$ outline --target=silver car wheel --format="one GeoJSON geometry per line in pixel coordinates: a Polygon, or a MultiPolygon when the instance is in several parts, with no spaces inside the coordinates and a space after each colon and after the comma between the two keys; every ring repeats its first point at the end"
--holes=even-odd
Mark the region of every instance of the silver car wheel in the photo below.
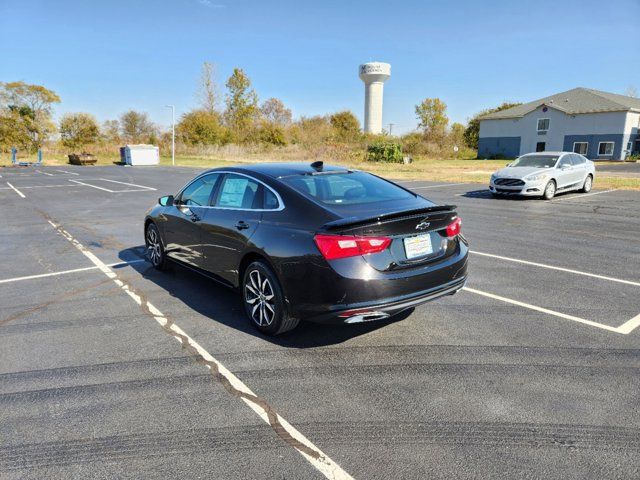
{"type": "Polygon", "coordinates": [[[162,253],[160,241],[157,231],[153,228],[147,228],[147,256],[153,265],[156,266],[160,264],[162,256],[162,253]]]}
{"type": "Polygon", "coordinates": [[[555,182],[551,181],[545,186],[544,197],[546,199],[551,199],[554,197],[556,190],[555,182]]]}
{"type": "Polygon", "coordinates": [[[591,176],[589,174],[585,180],[585,182],[583,188],[583,192],[586,193],[590,192],[590,191],[592,188],[593,181],[591,176]]]}
{"type": "Polygon", "coordinates": [[[269,280],[266,276],[260,274],[259,270],[252,270],[249,274],[247,283],[245,285],[245,302],[250,305],[252,320],[260,326],[268,326],[273,323],[275,316],[275,305],[274,301],[275,297],[273,288],[269,280]]]}

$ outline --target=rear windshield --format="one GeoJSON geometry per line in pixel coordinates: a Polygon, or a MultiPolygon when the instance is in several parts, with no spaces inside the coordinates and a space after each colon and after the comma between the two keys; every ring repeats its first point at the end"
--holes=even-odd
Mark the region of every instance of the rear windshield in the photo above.
{"type": "Polygon", "coordinates": [[[315,175],[301,175],[282,178],[283,181],[298,191],[327,205],[349,205],[398,200],[413,198],[412,194],[387,181],[363,172],[346,172],[315,175]]]}
{"type": "Polygon", "coordinates": [[[517,159],[511,166],[516,167],[531,167],[546,168],[550,168],[554,167],[559,157],[550,155],[534,155],[526,156],[526,155],[517,159]]]}

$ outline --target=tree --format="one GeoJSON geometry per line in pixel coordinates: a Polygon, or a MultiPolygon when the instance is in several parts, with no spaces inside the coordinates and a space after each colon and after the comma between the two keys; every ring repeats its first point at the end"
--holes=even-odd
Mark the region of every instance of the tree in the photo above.
{"type": "Polygon", "coordinates": [[[203,110],[210,113],[214,113],[217,111],[218,101],[218,90],[215,78],[215,66],[208,62],[204,62],[202,66],[199,89],[197,95],[199,99],[202,109],[203,110]]]}
{"type": "Polygon", "coordinates": [[[637,98],[638,96],[638,92],[637,88],[633,85],[629,85],[626,89],[624,94],[627,96],[637,98]]]}
{"type": "Polygon", "coordinates": [[[157,136],[155,127],[148,117],[148,113],[131,110],[121,115],[120,120],[121,135],[126,142],[131,143],[151,142],[157,136]]]}
{"type": "Polygon", "coordinates": [[[420,104],[416,105],[415,110],[416,116],[419,122],[418,126],[423,129],[425,138],[430,141],[440,141],[444,138],[449,119],[446,114],[446,104],[438,98],[425,98],[420,104]]]}
{"type": "Polygon", "coordinates": [[[449,135],[452,145],[460,147],[464,144],[464,138],[465,126],[460,123],[456,122],[451,125],[451,129],[449,135]]]}
{"type": "Polygon", "coordinates": [[[292,114],[291,110],[287,108],[281,100],[276,98],[270,98],[263,102],[260,108],[260,111],[263,117],[269,122],[282,127],[288,126],[292,120],[292,114]]]}
{"type": "Polygon", "coordinates": [[[330,122],[335,132],[337,138],[342,141],[351,141],[357,138],[360,134],[360,125],[356,116],[351,111],[341,111],[343,112],[338,112],[330,116],[330,122]]]}
{"type": "Polygon", "coordinates": [[[228,90],[226,97],[225,121],[234,136],[234,139],[241,142],[248,140],[253,129],[258,111],[258,99],[255,92],[251,87],[251,81],[241,68],[235,68],[232,74],[227,81],[226,86],[228,90]]]}
{"type": "Polygon", "coordinates": [[[101,133],[102,139],[108,143],[114,144],[118,144],[121,140],[120,135],[120,125],[119,121],[114,119],[115,120],[106,120],[103,124],[101,129],[101,133]]]}
{"type": "Polygon", "coordinates": [[[6,83],[0,82],[0,100],[5,104],[20,107],[29,107],[36,116],[43,114],[51,115],[52,111],[52,105],[61,101],[60,97],[53,91],[48,89],[44,86],[27,84],[24,82],[21,81],[17,82],[10,82],[6,83]]]}
{"type": "Polygon", "coordinates": [[[15,147],[21,150],[30,150],[33,148],[32,135],[31,137],[32,120],[27,117],[22,116],[17,112],[8,110],[0,111],[0,151],[5,152],[9,152],[11,148],[15,147]]]}
{"type": "Polygon", "coordinates": [[[8,136],[1,140],[4,145],[11,138],[24,149],[35,150],[41,147],[43,143],[55,130],[55,125],[51,118],[53,104],[60,102],[60,98],[55,92],[40,85],[33,85],[21,81],[5,83],[0,82],[0,111],[3,117],[3,133],[8,136]],[[5,131],[11,128],[12,121],[14,125],[14,131],[5,131]]]}
{"type": "Polygon", "coordinates": [[[474,115],[469,121],[465,130],[464,135],[465,142],[469,148],[477,149],[478,145],[480,122],[480,117],[492,113],[504,110],[521,105],[521,103],[505,102],[497,107],[484,110],[474,115]]]}
{"type": "Polygon", "coordinates": [[[223,143],[225,139],[225,133],[224,128],[221,124],[219,116],[216,112],[211,112],[207,110],[194,110],[183,115],[180,121],[176,127],[176,132],[181,141],[187,144],[194,145],[218,145],[223,143]]]}
{"type": "Polygon", "coordinates": [[[85,113],[66,113],[60,120],[59,128],[62,144],[67,147],[74,149],[80,148],[86,145],[94,143],[99,139],[99,128],[95,119],[92,115],[85,113]]]}

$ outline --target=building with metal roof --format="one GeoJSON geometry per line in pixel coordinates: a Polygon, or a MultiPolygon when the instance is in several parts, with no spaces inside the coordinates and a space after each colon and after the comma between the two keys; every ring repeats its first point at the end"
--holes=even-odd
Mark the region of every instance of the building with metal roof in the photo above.
{"type": "Polygon", "coordinates": [[[509,158],[536,151],[571,151],[582,154],[593,160],[621,160],[634,153],[640,153],[640,99],[586,88],[577,88],[546,97],[501,111],[488,114],[480,117],[480,126],[478,152],[478,158],[487,158],[503,156],[509,158]]]}

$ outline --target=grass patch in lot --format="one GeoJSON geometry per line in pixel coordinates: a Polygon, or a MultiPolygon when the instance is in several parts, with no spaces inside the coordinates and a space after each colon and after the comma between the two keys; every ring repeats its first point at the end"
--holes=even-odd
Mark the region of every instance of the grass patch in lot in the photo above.
{"type": "MultiPolygon", "coordinates": [[[[408,180],[423,180],[456,183],[475,183],[488,185],[490,174],[505,166],[510,161],[504,160],[448,159],[429,159],[418,157],[410,164],[383,163],[371,162],[331,162],[349,167],[365,170],[385,177],[408,180]]],[[[279,158],[276,151],[263,155],[252,155],[248,158],[228,158],[212,156],[176,155],[176,166],[199,168],[210,168],[224,166],[230,166],[242,163],[257,163],[263,161],[275,161],[279,158]]],[[[594,186],[599,189],[619,189],[640,191],[640,178],[631,176],[627,177],[618,173],[611,175],[604,173],[597,175],[594,186]]],[[[61,166],[68,165],[68,160],[66,156],[59,155],[45,156],[44,165],[54,165],[61,166]]],[[[120,161],[119,155],[98,155],[96,165],[112,165],[120,161]]],[[[161,156],[161,165],[171,165],[171,156],[161,156]]],[[[3,159],[0,164],[6,166],[10,165],[10,160],[3,159]]],[[[619,162],[606,162],[606,164],[619,164],[619,162]]],[[[605,165],[600,162],[596,165],[605,165]]]]}

